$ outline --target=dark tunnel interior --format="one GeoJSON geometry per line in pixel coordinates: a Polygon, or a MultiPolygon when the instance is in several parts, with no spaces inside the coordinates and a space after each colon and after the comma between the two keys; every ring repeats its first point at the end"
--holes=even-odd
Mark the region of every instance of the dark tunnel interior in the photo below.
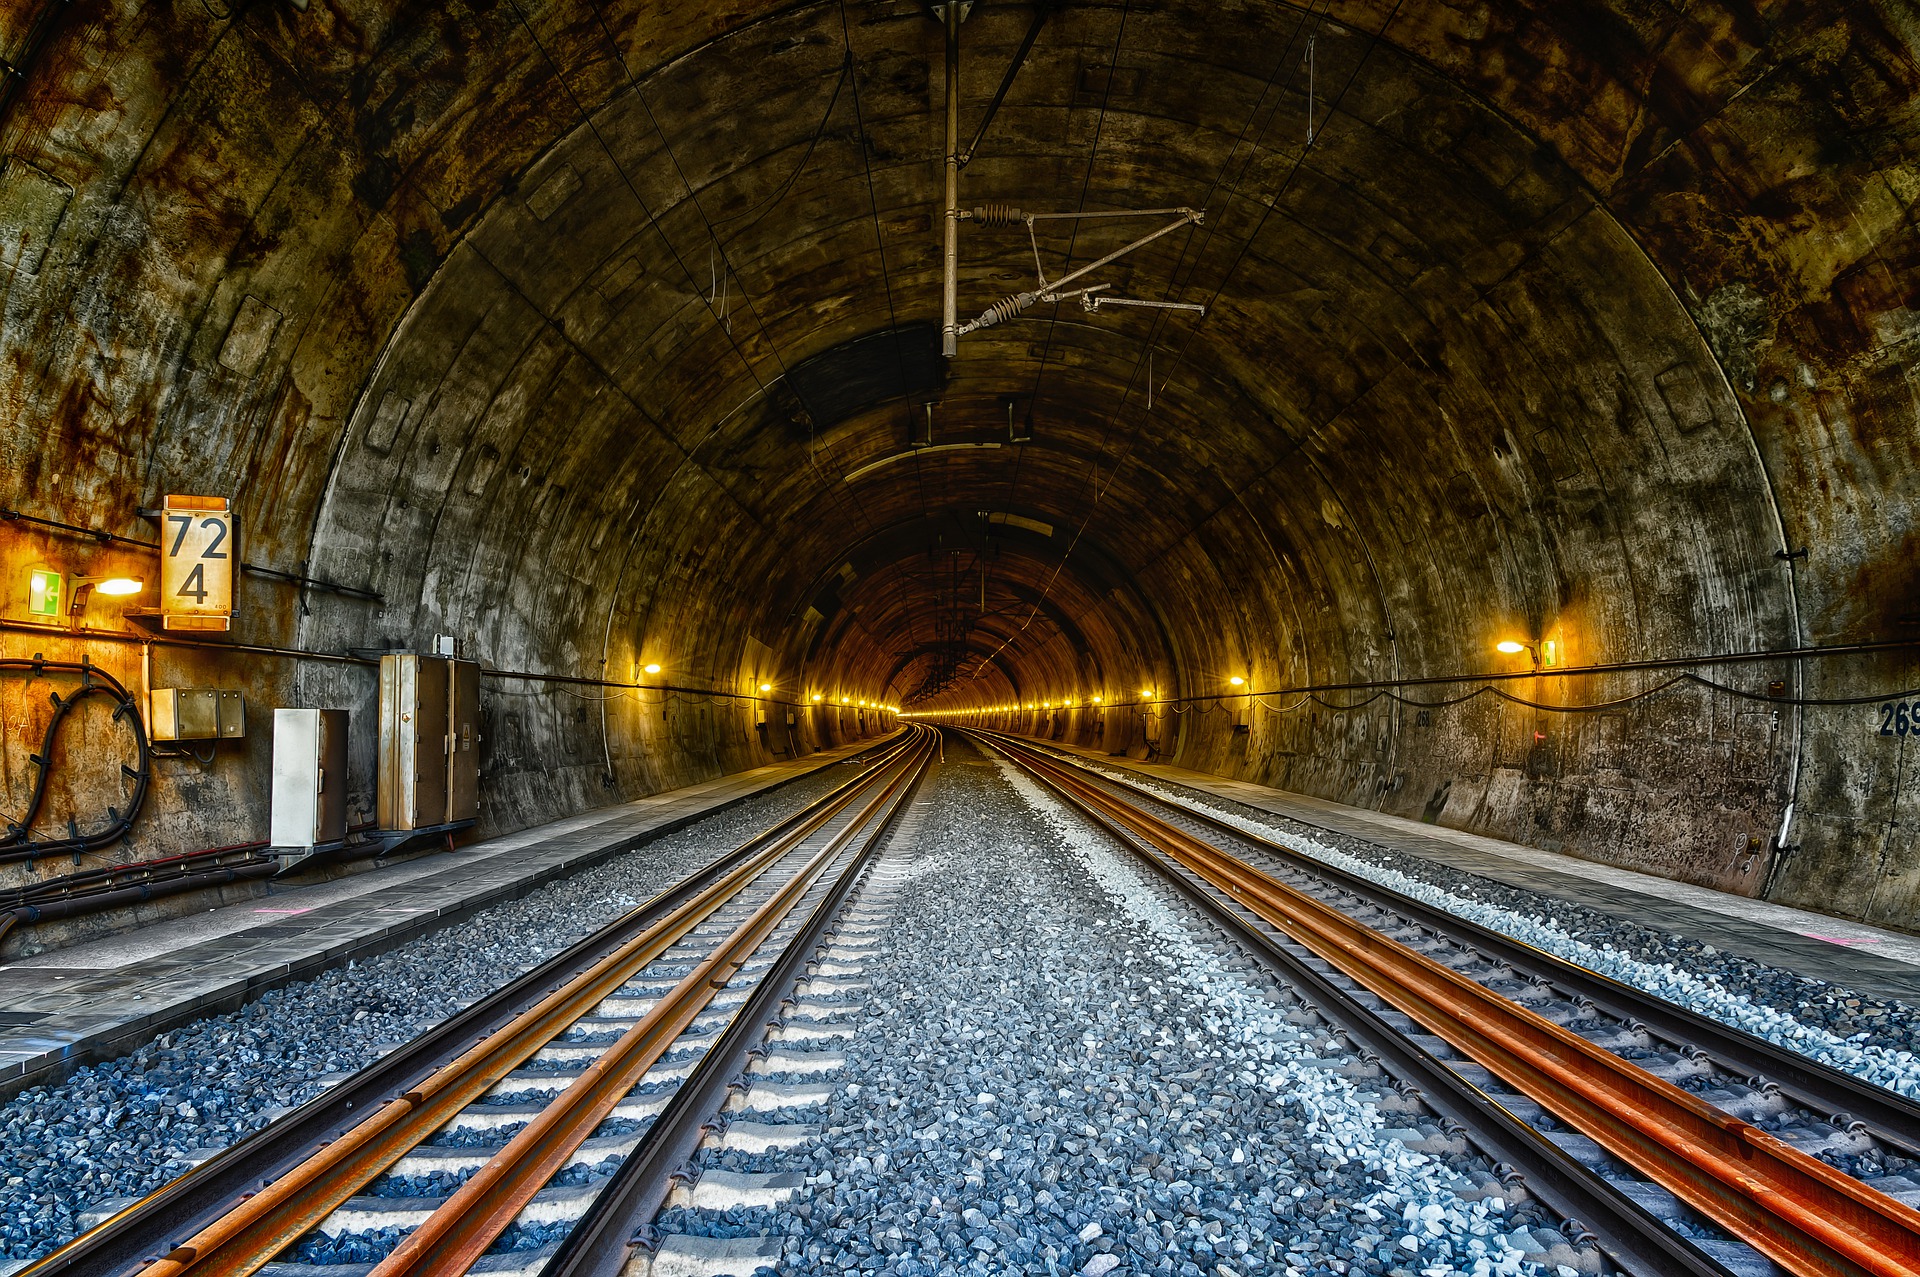
{"type": "MultiPolygon", "coordinates": [[[[375,655],[451,637],[484,667],[480,831],[496,833],[894,729],[901,713],[940,716],[1191,767],[1900,928],[1917,925],[1916,785],[1904,762],[1914,671],[1920,320],[1920,18],[1899,3],[1639,5],[1613,0],[1166,0],[976,1],[959,27],[960,207],[1052,213],[1201,212],[1087,278],[1105,293],[1032,305],[941,350],[945,28],[926,4],[899,0],[786,3],[23,0],[0,14],[0,258],[6,656],[93,661],[131,685],[240,688],[250,704],[349,709],[354,820],[373,812],[375,655]],[[244,538],[232,632],[146,644],[131,600],[95,595],[75,618],[32,615],[27,570],[147,574],[157,533],[149,511],[169,492],[228,496],[244,538]]],[[[158,760],[146,809],[115,857],[150,858],[264,837],[269,749],[258,727],[244,744],[158,760]]],[[[1175,216],[959,221],[961,320],[1177,220],[1175,216]]],[[[49,828],[126,803],[125,734],[97,705],[76,713],[47,805],[49,828]]],[[[48,685],[0,683],[9,803],[32,784],[48,685]]],[[[0,865],[5,886],[73,869],[53,857],[0,865]]]]}

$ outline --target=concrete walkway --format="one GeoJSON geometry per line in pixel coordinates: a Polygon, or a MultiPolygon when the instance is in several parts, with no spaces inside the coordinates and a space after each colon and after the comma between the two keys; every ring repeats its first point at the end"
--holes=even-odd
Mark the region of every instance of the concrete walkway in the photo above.
{"type": "Polygon", "coordinates": [[[678,829],[711,814],[854,756],[877,743],[870,741],[750,770],[564,819],[450,852],[394,864],[343,879],[281,890],[229,906],[0,965],[0,1098],[68,1075],[84,1064],[115,1057],[176,1026],[239,1007],[269,989],[374,954],[678,829]]]}

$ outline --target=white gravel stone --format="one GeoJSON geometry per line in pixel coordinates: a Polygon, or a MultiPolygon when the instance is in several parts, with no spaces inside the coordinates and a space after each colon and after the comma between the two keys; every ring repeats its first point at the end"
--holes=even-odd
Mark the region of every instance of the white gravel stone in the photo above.
{"type": "Polygon", "coordinates": [[[1453,894],[1413,876],[1351,856],[1312,838],[1246,816],[1161,785],[1096,766],[1092,769],[1112,778],[1134,783],[1177,804],[1200,810],[1256,836],[1271,839],[1328,864],[1533,945],[1559,957],[1912,1098],[1920,1098],[1920,1059],[1911,1051],[1890,1049],[1869,1043],[1864,1032],[1848,1039],[1723,987],[1715,973],[1696,974],[1667,963],[1650,963],[1618,950],[1611,944],[1591,945],[1539,914],[1526,914],[1453,894]]]}
{"type": "Polygon", "coordinates": [[[1141,869],[1121,858],[1105,836],[1094,833],[1021,772],[1001,759],[1001,776],[1052,824],[1059,837],[1081,857],[1117,909],[1141,923],[1158,940],[1158,952],[1151,955],[1171,981],[1206,999],[1214,1013],[1207,1026],[1213,1050],[1252,1073],[1275,1101],[1284,1102],[1307,1119],[1298,1136],[1306,1152],[1330,1159],[1336,1167],[1356,1163],[1381,1187],[1352,1204],[1403,1216],[1409,1242],[1416,1227],[1434,1237],[1446,1237],[1451,1253],[1476,1257],[1463,1271],[1448,1264],[1438,1272],[1521,1273],[1523,1256],[1507,1243],[1492,1199],[1469,1200],[1472,1186],[1429,1155],[1413,1152],[1387,1134],[1374,1104],[1360,1097],[1351,1081],[1328,1069],[1305,1047],[1270,1002],[1235,973],[1224,968],[1217,953],[1198,944],[1191,925],[1160,902],[1141,869]]]}

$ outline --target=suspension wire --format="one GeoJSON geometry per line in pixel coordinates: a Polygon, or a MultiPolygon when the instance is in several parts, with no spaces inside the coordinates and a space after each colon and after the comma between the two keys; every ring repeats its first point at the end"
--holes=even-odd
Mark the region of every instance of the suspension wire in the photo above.
{"type": "MultiPolygon", "coordinates": [[[[904,394],[906,380],[895,294],[877,202],[877,190],[857,71],[857,63],[851,41],[850,21],[845,0],[839,0],[838,7],[842,28],[846,72],[851,84],[851,97],[856,119],[857,136],[856,141],[862,160],[876,247],[887,305],[896,378],[904,394]]],[[[924,516],[931,517],[923,462],[916,456],[914,466],[924,516]]],[[[909,641],[917,645],[919,641],[918,626],[910,614],[907,619],[909,641]]]]}
{"type": "MultiPolygon", "coordinates": [[[[508,0],[530,40],[554,70],[555,79],[574,106],[583,126],[591,133],[642,212],[660,236],[663,244],[696,295],[700,293],[696,274],[640,191],[618,156],[566,78],[559,63],[532,28],[518,0],[508,0]]],[[[606,23],[604,14],[596,7],[595,20],[622,71],[626,83],[662,141],[664,150],[689,194],[689,200],[705,228],[710,242],[718,245],[717,236],[663,129],[658,123],[634,73],[606,23]]],[[[763,395],[772,387],[729,328],[722,326],[711,302],[708,307],[729,346],[763,395]]],[[[748,295],[746,305],[783,378],[789,370],[761,315],[748,295]]],[[[821,471],[824,486],[832,490],[838,486],[821,471]]],[[[845,505],[845,494],[834,491],[835,503],[845,505]]],[[[872,531],[872,522],[861,509],[860,517],[872,531]]],[[[809,459],[818,472],[817,459],[809,459]]],[[[725,249],[720,247],[721,258],[725,261],[725,249]]]]}
{"type": "MultiPolygon", "coordinates": [[[[1124,0],[1096,119],[1076,211],[1084,212],[1104,131],[1105,118],[1110,102],[1133,0],[1124,0]]],[[[1057,305],[1048,318],[1040,356],[1028,402],[1033,405],[1038,403],[1040,390],[1048,365],[1059,317],[1057,305]]],[[[1007,482],[1007,504],[1011,506],[1017,495],[1024,459],[1024,449],[1015,449],[1012,470],[1007,482]]],[[[1067,267],[1071,266],[1081,223],[1076,219],[1072,221],[1066,257],[1067,267]]],[[[1040,266],[1036,240],[1035,246],[1036,270],[1040,266]]]]}
{"type": "MultiPolygon", "coordinates": [[[[1293,184],[1306,159],[1304,148],[1294,159],[1270,201],[1263,201],[1265,207],[1243,244],[1230,262],[1208,300],[1206,313],[1189,328],[1178,350],[1171,352],[1176,365],[1185,359],[1187,352],[1207,318],[1211,316],[1226,286],[1245,259],[1273,211],[1293,184]]],[[[1073,537],[1041,593],[1043,599],[1047,596],[1086,532],[1100,505],[1117,480],[1118,474],[1132,454],[1138,435],[1137,430],[1133,438],[1110,466],[1104,486],[1100,482],[1099,461],[1097,457],[1091,462],[1092,470],[1089,479],[1092,489],[1092,500],[1073,537]]],[[[1342,102],[1395,18],[1405,0],[1395,0],[1395,4],[1377,30],[1370,38],[1367,48],[1356,61],[1353,69],[1328,107],[1329,119],[1342,102]]],[[[1142,355],[1136,359],[1135,366],[1119,405],[1109,419],[1108,434],[1115,428],[1138,382],[1142,363],[1153,348],[1159,331],[1166,324],[1166,311],[1155,315],[1142,355]]],[[[1269,88],[1288,62],[1285,52],[1293,47],[1293,42],[1312,15],[1304,13],[1269,79],[1269,88]]],[[[1239,145],[1238,138],[1235,145],[1209,193],[1209,200],[1224,179],[1224,173],[1239,145]]],[[[1241,169],[1240,177],[1244,176],[1258,152],[1259,143],[1257,139],[1241,169]]],[[[1206,228],[1201,251],[1211,242],[1221,219],[1217,219],[1215,226],[1206,228]]],[[[1278,112],[1280,103],[1276,102],[1261,130],[1262,138],[1278,112]]],[[[1263,89],[1263,93],[1242,129],[1242,139],[1268,90],[1263,89]]],[[[1184,293],[1194,274],[1190,272],[1186,283],[1177,285],[1179,292],[1184,293]]],[[[1183,248],[1181,259],[1176,264],[1176,275],[1187,256],[1183,248]]],[[[1192,241],[1194,228],[1189,227],[1188,243],[1192,241]]],[[[1237,179],[1231,186],[1237,195],[1239,187],[1237,179]]],[[[1198,256],[1195,257],[1193,271],[1198,271],[1198,256]]],[[[1169,285],[1168,294],[1172,294],[1175,286],[1169,285]]],[[[1170,371],[1167,381],[1174,375],[1170,371]]]]}
{"type": "Polygon", "coordinates": [[[842,62],[841,70],[828,104],[813,132],[800,158],[783,182],[765,200],[745,210],[719,219],[714,225],[718,227],[728,227],[744,218],[749,220],[738,231],[750,229],[769,211],[781,203],[806,169],[826,130],[842,93],[848,84],[852,73],[852,62],[850,56],[842,62]]]}

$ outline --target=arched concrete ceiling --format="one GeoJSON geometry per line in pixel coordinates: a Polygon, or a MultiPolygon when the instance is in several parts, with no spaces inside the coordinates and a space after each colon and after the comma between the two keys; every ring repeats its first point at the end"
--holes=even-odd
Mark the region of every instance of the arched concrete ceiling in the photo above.
{"type": "MultiPolygon", "coordinates": [[[[234,493],[257,561],[378,591],[381,605],[260,585],[251,622],[259,640],[324,651],[458,635],[494,667],[620,679],[648,659],[690,686],[730,689],[765,678],[803,707],[814,694],[955,709],[1040,700],[1215,694],[1232,674],[1265,688],[1452,675],[1490,669],[1495,638],[1551,639],[1572,665],[1900,638],[1912,629],[1915,274],[1915,19],[1894,4],[1645,7],[1586,0],[1058,3],[964,174],[964,201],[1060,212],[1191,205],[1207,215],[1102,275],[1129,296],[1204,304],[1207,313],[1043,307],[969,337],[944,367],[923,349],[940,297],[941,28],[922,3],[467,3],[77,0],[8,16],[0,212],[8,504],[121,532],[164,490],[234,493]]],[[[1122,749],[1150,740],[1188,762],[1720,883],[1827,903],[1881,875],[1888,847],[1858,832],[1899,783],[1844,715],[1780,717],[1702,692],[1578,721],[1479,701],[1425,723],[1401,708],[1080,713],[1049,728],[1122,749]],[[1813,854],[1748,855],[1794,801],[1813,854]]],[[[586,710],[531,694],[489,761],[500,825],[604,800],[603,771],[623,793],[765,756],[749,725],[665,729],[639,711],[578,729],[586,710]]],[[[1036,13],[1030,4],[980,2],[963,26],[962,138],[969,138],[1036,13]]],[[[964,226],[962,316],[1032,281],[1025,233],[964,226]]],[[[1902,658],[1746,669],[1812,696],[1899,680],[1902,658]]],[[[1085,263],[1153,223],[1042,223],[1049,270],[1085,263]]],[[[280,699],[366,704],[359,672],[307,666],[257,679],[280,699]]],[[[1596,703],[1642,686],[1623,676],[1535,688],[1545,700],[1596,703]]],[[[1920,899],[1919,867],[1886,908],[1920,899]]]]}

